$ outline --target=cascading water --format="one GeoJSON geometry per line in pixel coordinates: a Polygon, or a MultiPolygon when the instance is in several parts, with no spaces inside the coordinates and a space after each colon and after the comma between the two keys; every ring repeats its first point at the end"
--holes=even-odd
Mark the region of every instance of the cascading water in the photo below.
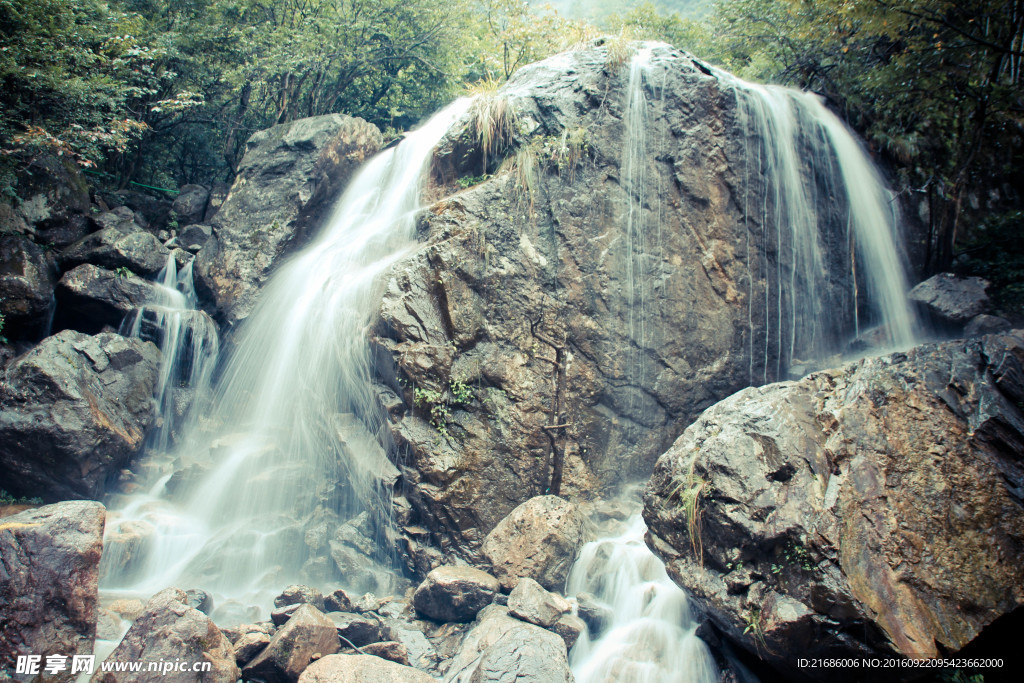
{"type": "Polygon", "coordinates": [[[783,378],[796,367],[806,370],[839,351],[862,331],[861,311],[866,305],[859,292],[859,278],[866,279],[869,319],[879,326],[880,348],[905,348],[914,342],[916,320],[905,294],[908,289],[903,264],[896,245],[897,219],[894,200],[863,148],[840,120],[815,95],[787,88],[748,83],[726,72],[715,70],[716,77],[735,91],[745,147],[745,220],[760,222],[760,257],[754,257],[748,232],[747,252],[748,264],[749,347],[752,385],[783,378]],[[845,225],[840,244],[824,245],[825,225],[845,225]],[[764,329],[755,329],[755,305],[764,313],[764,329]],[[763,363],[760,374],[755,376],[754,365],[758,357],[763,363]],[[750,206],[750,196],[760,197],[760,206],[750,206]]]}
{"type": "Polygon", "coordinates": [[[570,661],[577,683],[712,683],[718,680],[718,669],[706,645],[695,633],[697,625],[691,614],[687,596],[668,576],[663,563],[647,547],[644,541],[646,526],[638,512],[628,519],[621,534],[586,544],[572,568],[567,583],[567,593],[574,596],[582,592],[591,593],[610,618],[598,634],[583,633],[570,653],[570,661]]]}
{"type": "Polygon", "coordinates": [[[312,244],[282,267],[266,286],[256,309],[240,329],[237,346],[222,371],[209,416],[178,439],[178,468],[215,463],[191,486],[176,487],[173,498],[165,487],[170,474],[163,476],[148,498],[132,500],[118,515],[122,527],[143,524],[153,531],[129,570],[114,571],[104,580],[108,591],[150,593],[170,585],[195,586],[236,602],[235,611],[221,611],[224,621],[246,618],[245,604],[266,607],[274,591],[291,582],[340,584],[339,570],[328,565],[328,550],[338,566],[348,561],[363,572],[363,585],[352,586],[353,570],[347,588],[369,589],[391,580],[391,572],[372,573],[373,532],[367,516],[389,513],[385,481],[395,472],[380,444],[381,417],[374,412],[366,334],[379,299],[379,276],[411,249],[423,178],[434,146],[470,104],[461,99],[441,111],[397,145],[379,154],[353,179],[324,230],[312,244]]]}

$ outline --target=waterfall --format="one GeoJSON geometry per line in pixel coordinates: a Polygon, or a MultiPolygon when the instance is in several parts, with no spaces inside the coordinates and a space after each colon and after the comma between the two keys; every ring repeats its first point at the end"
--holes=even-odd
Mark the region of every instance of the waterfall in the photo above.
{"type": "Polygon", "coordinates": [[[263,290],[258,306],[239,331],[235,349],[225,363],[208,413],[178,440],[176,469],[195,472],[194,480],[170,490],[171,474],[165,473],[145,496],[130,497],[114,515],[116,528],[107,538],[142,528],[147,537],[129,569],[112,570],[103,582],[107,591],[149,594],[170,585],[198,586],[228,601],[220,616],[226,621],[251,618],[253,604],[265,610],[276,591],[291,582],[337,586],[342,580],[339,569],[330,565],[328,550],[338,566],[348,561],[359,572],[346,573],[347,588],[368,590],[394,579],[374,537],[374,516],[390,514],[388,486],[397,474],[381,444],[386,443],[371,386],[371,363],[365,337],[380,298],[379,276],[412,249],[422,183],[434,146],[470,105],[461,99],[441,111],[397,145],[374,157],[353,179],[318,238],[278,270],[263,290]]]}
{"type": "Polygon", "coordinates": [[[179,271],[174,256],[170,253],[164,266],[156,278],[155,299],[127,314],[118,331],[121,335],[152,341],[161,348],[162,358],[155,394],[157,425],[148,435],[148,447],[158,452],[167,452],[174,434],[199,413],[201,399],[206,396],[219,351],[219,342],[216,325],[208,315],[198,309],[192,274],[194,259],[179,271]]]}
{"type": "Polygon", "coordinates": [[[691,614],[687,596],[668,576],[663,563],[645,546],[644,537],[647,528],[638,512],[629,518],[622,533],[585,544],[571,570],[567,584],[567,595],[574,596],[586,591],[594,596],[598,605],[608,611],[608,619],[600,633],[583,632],[569,655],[576,683],[715,683],[718,679],[718,670],[706,645],[695,633],[697,625],[691,614]]]}
{"type": "Polygon", "coordinates": [[[906,348],[914,342],[916,321],[906,296],[908,285],[896,239],[898,220],[894,198],[857,139],[816,95],[782,87],[749,83],[717,69],[715,75],[736,93],[737,118],[743,134],[745,195],[742,204],[747,233],[750,381],[754,385],[785,378],[787,372],[809,369],[838,352],[863,331],[861,309],[866,309],[868,319],[878,327],[879,348],[906,348]],[[760,347],[761,374],[755,376],[754,363],[760,347]],[[862,298],[859,287],[861,279],[866,280],[867,298],[862,298]],[[763,314],[764,327],[756,331],[754,319],[763,314]],[[760,234],[752,235],[752,224],[760,223],[760,234]],[[752,236],[761,248],[750,250],[752,236]]]}

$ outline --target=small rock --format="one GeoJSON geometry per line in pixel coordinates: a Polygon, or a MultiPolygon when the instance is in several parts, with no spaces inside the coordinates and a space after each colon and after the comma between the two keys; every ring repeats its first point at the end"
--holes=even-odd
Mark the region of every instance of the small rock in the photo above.
{"type": "Polygon", "coordinates": [[[118,641],[123,635],[125,629],[122,620],[119,615],[108,609],[100,609],[98,612],[96,632],[96,638],[102,640],[118,641]]]}
{"type": "Polygon", "coordinates": [[[968,338],[999,333],[1006,332],[1012,329],[1012,323],[1008,320],[1002,317],[992,315],[983,314],[973,317],[964,329],[964,337],[968,338]]]}
{"type": "Polygon", "coordinates": [[[145,608],[144,604],[141,600],[135,599],[118,599],[108,604],[107,609],[117,614],[123,619],[130,621],[134,621],[141,615],[145,608]]]}
{"type": "Polygon", "coordinates": [[[335,626],[338,637],[342,639],[343,643],[357,647],[361,647],[368,644],[385,640],[383,632],[383,624],[375,617],[370,615],[340,612],[329,612],[326,616],[335,626]]]}
{"type": "Polygon", "coordinates": [[[585,592],[580,592],[576,597],[578,607],[577,611],[578,615],[585,623],[589,629],[592,635],[596,636],[602,632],[606,625],[611,623],[612,619],[612,615],[609,609],[598,603],[596,597],[589,593],[585,592]]]}
{"type": "Polygon", "coordinates": [[[406,646],[400,642],[394,641],[383,641],[385,642],[371,643],[366,645],[361,648],[365,654],[372,655],[407,666],[410,666],[409,656],[409,652],[406,646]]]}
{"type": "Polygon", "coordinates": [[[274,599],[274,605],[279,608],[289,605],[298,604],[310,604],[322,611],[325,603],[324,597],[320,591],[314,588],[308,586],[295,584],[288,587],[278,596],[274,599]]]}
{"type": "Polygon", "coordinates": [[[554,593],[549,592],[533,579],[527,578],[521,578],[509,596],[508,603],[509,612],[516,617],[545,628],[551,627],[561,616],[571,610],[571,605],[566,599],[554,593]]]}
{"type": "Polygon", "coordinates": [[[271,638],[268,634],[256,631],[242,634],[234,644],[233,646],[236,662],[239,667],[244,667],[251,661],[271,642],[271,638]]]}
{"type": "Polygon", "coordinates": [[[188,605],[208,615],[209,615],[213,608],[213,600],[211,596],[204,591],[197,589],[186,590],[187,602],[188,605]]]}
{"type": "Polygon", "coordinates": [[[271,613],[271,620],[275,626],[280,626],[286,623],[301,605],[306,603],[294,603],[296,604],[286,605],[282,607],[275,608],[271,613]]]}
{"type": "Polygon", "coordinates": [[[354,606],[350,598],[345,591],[341,589],[337,589],[324,598],[325,610],[329,612],[350,612],[355,611],[354,606]]]}
{"type": "Polygon", "coordinates": [[[182,187],[172,205],[172,209],[177,216],[179,224],[183,226],[197,223],[204,218],[210,193],[206,188],[199,185],[189,184],[182,187]]]}
{"type": "Polygon", "coordinates": [[[435,683],[435,679],[422,671],[371,655],[330,655],[319,660],[309,666],[299,679],[299,683],[435,683]]]}
{"type": "Polygon", "coordinates": [[[322,656],[336,653],[340,648],[335,625],[311,604],[304,603],[299,605],[285,625],[277,632],[265,649],[243,669],[242,674],[247,679],[261,680],[267,683],[294,683],[318,653],[322,656]]]}
{"type": "Polygon", "coordinates": [[[373,593],[366,593],[354,604],[355,611],[363,613],[370,612],[379,612],[381,608],[392,600],[391,596],[380,598],[376,597],[373,593]]]}
{"type": "Polygon", "coordinates": [[[577,641],[580,634],[587,629],[586,623],[578,616],[571,614],[563,614],[549,629],[561,637],[565,642],[567,650],[571,649],[577,641]]]}
{"type": "Polygon", "coordinates": [[[491,603],[500,586],[496,578],[480,570],[469,567],[457,566],[442,566],[431,571],[417,589],[413,598],[413,603],[417,613],[427,618],[444,622],[468,622],[473,620],[481,609],[491,603]]]}

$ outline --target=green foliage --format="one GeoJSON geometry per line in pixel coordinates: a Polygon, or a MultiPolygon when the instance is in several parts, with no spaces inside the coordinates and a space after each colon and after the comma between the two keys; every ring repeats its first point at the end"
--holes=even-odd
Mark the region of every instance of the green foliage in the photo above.
{"type": "Polygon", "coordinates": [[[134,276],[134,274],[131,270],[126,267],[121,267],[115,268],[115,274],[118,279],[126,279],[134,276]]]}
{"type": "Polygon", "coordinates": [[[445,392],[422,388],[418,387],[414,389],[413,400],[414,405],[428,412],[430,416],[430,424],[436,429],[438,433],[447,438],[449,434],[447,427],[451,407],[461,405],[468,405],[473,399],[472,391],[469,386],[459,380],[452,378],[449,383],[449,391],[445,392]]]}
{"type": "Polygon", "coordinates": [[[5,490],[0,489],[0,505],[42,505],[44,501],[42,498],[36,497],[14,497],[5,490]]]}
{"type": "Polygon", "coordinates": [[[483,174],[478,176],[464,176],[457,179],[457,184],[460,189],[465,189],[486,181],[492,177],[490,174],[483,174]]]}

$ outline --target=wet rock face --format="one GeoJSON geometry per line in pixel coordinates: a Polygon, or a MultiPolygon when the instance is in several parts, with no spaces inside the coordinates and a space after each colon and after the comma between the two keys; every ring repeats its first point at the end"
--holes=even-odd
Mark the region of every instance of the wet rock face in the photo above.
{"type": "Polygon", "coordinates": [[[45,506],[0,519],[0,670],[12,673],[18,655],[42,655],[66,655],[91,654],[96,630],[99,570],[105,514],[104,505],[93,501],[70,501],[45,506]]]}
{"type": "Polygon", "coordinates": [[[142,672],[101,673],[93,679],[99,683],[147,683],[169,679],[173,676],[180,680],[194,680],[206,683],[236,683],[240,674],[232,645],[207,615],[188,605],[187,592],[174,588],[168,588],[154,596],[146,605],[145,609],[107,660],[111,662],[144,662],[142,672]],[[179,672],[147,671],[150,662],[185,663],[190,666],[196,663],[210,663],[210,670],[206,672],[179,672]]]}
{"type": "Polygon", "coordinates": [[[62,275],[55,292],[57,310],[54,325],[57,329],[74,329],[91,334],[99,333],[104,327],[118,328],[128,312],[156,299],[156,286],[151,282],[135,275],[121,274],[86,263],[62,275]]]}
{"type": "Polygon", "coordinates": [[[333,114],[300,120],[261,131],[251,137],[231,190],[218,211],[209,221],[214,228],[214,237],[207,241],[197,256],[195,275],[197,292],[206,305],[216,309],[218,322],[232,324],[247,316],[252,309],[258,291],[279,259],[305,243],[320,226],[342,189],[362,162],[381,147],[381,134],[374,126],[360,119],[333,114]]]}
{"type": "Polygon", "coordinates": [[[154,416],[151,399],[158,374],[160,353],[154,344],[109,333],[91,336],[68,330],[49,337],[29,352],[11,362],[0,377],[0,478],[5,489],[14,496],[39,496],[47,500],[102,497],[108,478],[119,470],[142,445],[144,435],[154,416]]]}
{"type": "Polygon", "coordinates": [[[0,235],[0,310],[5,318],[2,335],[10,339],[25,338],[38,339],[44,333],[51,311],[53,293],[57,275],[54,259],[39,246],[22,234],[0,235]]]}
{"type": "Polygon", "coordinates": [[[992,622],[1024,604],[1024,332],[916,347],[905,353],[869,359],[789,382],[744,390],[712,407],[660,458],[645,494],[645,519],[650,529],[649,544],[665,561],[674,580],[692,593],[716,625],[729,637],[796,678],[808,675],[792,669],[796,657],[885,656],[933,657],[959,651],[992,622]]]}
{"type": "Polygon", "coordinates": [[[83,264],[90,263],[114,271],[125,269],[143,277],[153,277],[164,267],[170,252],[154,235],[146,231],[136,222],[134,213],[126,207],[119,207],[113,211],[102,214],[94,219],[99,230],[84,237],[62,251],[59,258],[62,269],[68,270],[83,264]]]}
{"type": "MultiPolygon", "coordinates": [[[[382,367],[397,367],[397,379],[382,370],[384,384],[404,398],[402,405],[384,404],[393,417],[392,434],[405,456],[406,496],[439,548],[480,564],[479,543],[510,510],[531,496],[553,493],[592,495],[648,474],[655,460],[701,411],[742,387],[776,377],[777,331],[771,331],[771,358],[766,358],[765,309],[777,316],[778,302],[765,300],[763,264],[777,258],[764,233],[769,230],[761,211],[745,213],[745,206],[761,206],[766,190],[755,178],[733,90],[687,56],[663,46],[653,48],[652,69],[645,85],[647,152],[628,193],[624,165],[629,64],[609,66],[606,48],[581,49],[519,70],[502,90],[518,114],[518,131],[509,150],[496,144],[487,164],[470,124],[452,131],[435,158],[436,201],[422,218],[423,247],[393,269],[385,285],[376,339],[382,367]],[[487,172],[494,176],[461,192],[453,180],[487,172]],[[564,461],[562,490],[552,488],[559,459],[564,461]],[[413,387],[439,397],[417,401],[413,387]]],[[[837,266],[835,287],[842,289],[843,268],[837,266]]]]}

